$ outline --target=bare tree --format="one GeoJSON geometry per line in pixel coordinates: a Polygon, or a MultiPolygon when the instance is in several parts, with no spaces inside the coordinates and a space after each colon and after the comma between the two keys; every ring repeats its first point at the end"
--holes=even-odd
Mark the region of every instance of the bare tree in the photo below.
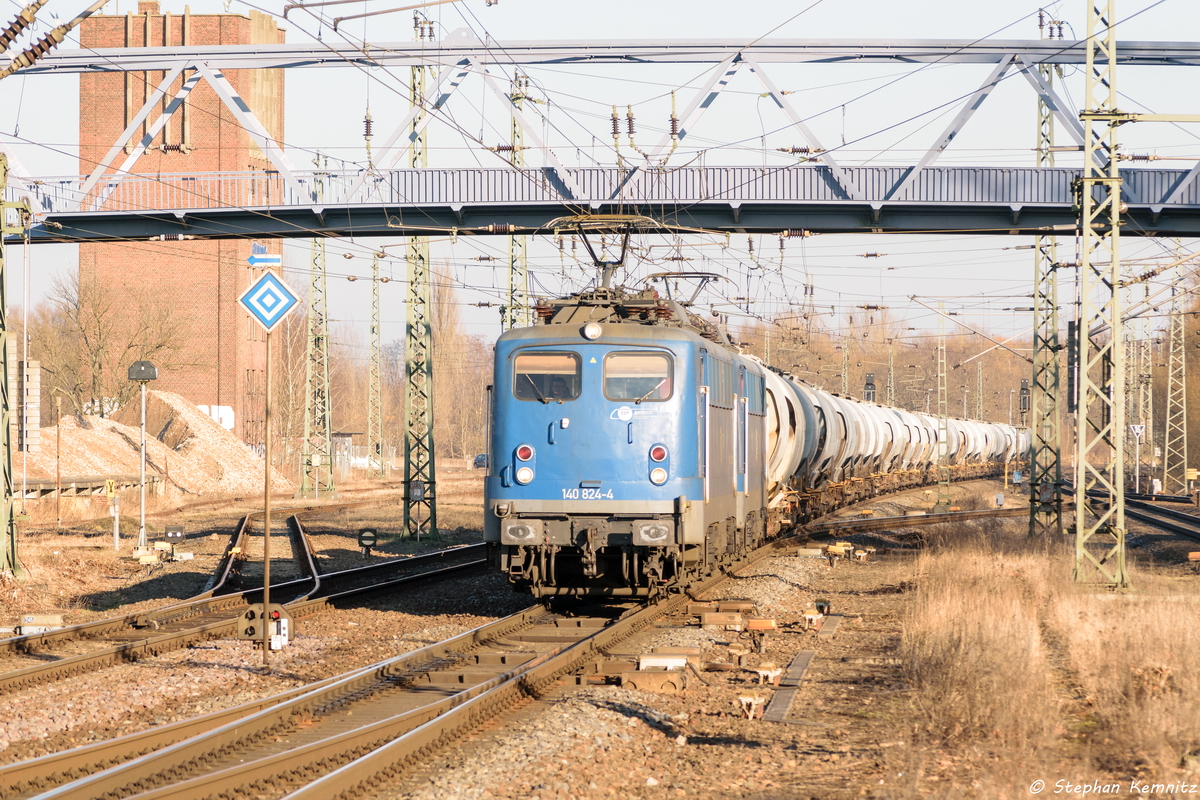
{"type": "Polygon", "coordinates": [[[183,355],[192,322],[149,290],[110,286],[93,275],[74,273],[68,277],[55,279],[48,299],[37,307],[30,321],[31,357],[41,361],[44,373],[43,390],[47,397],[56,392],[67,398],[76,412],[108,416],[133,396],[138,387],[127,379],[127,367],[136,360],[152,360],[164,371],[184,367],[183,355]]]}

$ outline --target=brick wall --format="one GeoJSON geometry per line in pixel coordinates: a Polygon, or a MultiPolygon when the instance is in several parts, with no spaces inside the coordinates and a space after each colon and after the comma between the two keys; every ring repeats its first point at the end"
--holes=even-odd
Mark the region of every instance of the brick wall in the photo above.
{"type": "MultiPolygon", "coordinates": [[[[236,299],[255,276],[245,261],[250,254],[250,240],[229,240],[80,245],[80,273],[93,275],[115,291],[127,293],[131,314],[151,296],[167,303],[188,328],[187,346],[173,369],[161,369],[155,388],[178,393],[197,405],[231,408],[235,432],[251,444],[262,443],[262,388],[266,357],[263,335],[236,305],[236,299]]],[[[146,175],[274,169],[210,86],[202,81],[135,165],[133,173],[146,175]]],[[[92,16],[80,28],[83,48],[283,43],[284,35],[271,16],[252,10],[249,16],[175,13],[143,0],[137,14],[92,16]]],[[[101,161],[166,73],[83,74],[80,80],[80,172],[89,175],[101,161]]],[[[283,141],[283,79],[281,70],[233,70],[225,76],[274,138],[283,141]]],[[[163,109],[184,81],[181,75],[158,106],[163,109]]],[[[158,114],[153,112],[131,141],[137,143],[158,114]]],[[[131,148],[127,145],[106,171],[115,171],[131,148]]],[[[281,253],[278,240],[268,242],[268,252],[281,253]]]]}

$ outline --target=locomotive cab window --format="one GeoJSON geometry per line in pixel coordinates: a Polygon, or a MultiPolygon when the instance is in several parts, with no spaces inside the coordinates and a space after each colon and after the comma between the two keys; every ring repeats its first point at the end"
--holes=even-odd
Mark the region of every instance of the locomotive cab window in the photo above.
{"type": "Polygon", "coordinates": [[[514,395],[521,400],[548,402],[574,400],[580,395],[581,364],[579,356],[574,353],[548,352],[527,352],[517,354],[514,364],[514,395]]]}
{"type": "Polygon", "coordinates": [[[609,354],[604,361],[604,395],[611,400],[628,400],[636,402],[663,401],[671,397],[673,380],[671,359],[664,354],[637,352],[618,352],[609,354]]]}

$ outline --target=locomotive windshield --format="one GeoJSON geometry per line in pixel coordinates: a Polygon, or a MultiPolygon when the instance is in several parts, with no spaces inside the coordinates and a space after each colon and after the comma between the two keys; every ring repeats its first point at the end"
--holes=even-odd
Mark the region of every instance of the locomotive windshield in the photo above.
{"type": "Polygon", "coordinates": [[[617,352],[608,355],[604,363],[604,394],[610,400],[659,401],[668,399],[672,393],[672,365],[669,356],[657,353],[617,352]]]}
{"type": "Polygon", "coordinates": [[[552,352],[523,352],[516,356],[514,367],[514,394],[518,399],[544,402],[573,400],[579,397],[581,368],[580,357],[574,353],[552,352]]]}

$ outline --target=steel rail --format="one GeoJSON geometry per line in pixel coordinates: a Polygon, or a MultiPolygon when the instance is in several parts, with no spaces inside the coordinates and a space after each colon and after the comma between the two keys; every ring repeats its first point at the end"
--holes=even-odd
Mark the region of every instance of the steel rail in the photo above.
{"type": "Polygon", "coordinates": [[[68,641],[81,638],[95,638],[133,627],[146,627],[151,618],[159,614],[201,603],[215,594],[223,587],[230,573],[234,548],[240,546],[251,515],[246,515],[239,524],[226,547],[218,566],[212,585],[199,595],[151,612],[143,612],[98,620],[63,627],[56,630],[7,638],[0,640],[0,652],[26,652],[53,642],[68,641]]]}
{"type": "MultiPolygon", "coordinates": [[[[21,792],[24,786],[35,788],[52,783],[57,783],[70,774],[109,767],[182,740],[190,738],[337,683],[367,671],[378,670],[389,664],[393,670],[410,668],[440,645],[436,644],[392,659],[265,698],[220,711],[30,760],[0,767],[0,783],[21,792]]],[[[395,587],[408,583],[442,577],[485,565],[485,559],[470,562],[403,578],[381,585],[364,587],[325,597],[302,601],[288,608],[296,616],[309,616],[340,599],[395,587]]],[[[449,640],[456,643],[471,635],[472,631],[449,640]]]]}
{"type": "MultiPolygon", "coordinates": [[[[91,797],[119,790],[130,782],[129,773],[157,770],[165,760],[183,763],[204,756],[211,750],[261,738],[296,719],[308,718],[324,707],[341,702],[375,685],[394,681],[409,672],[459,657],[461,652],[488,640],[499,638],[547,615],[539,605],[486,624],[448,639],[331,679],[317,688],[303,686],[299,694],[291,692],[267,699],[277,701],[248,715],[241,714],[199,736],[195,736],[117,767],[77,780],[39,796],[44,798],[91,797]]],[[[251,712],[258,703],[250,703],[238,708],[251,712]]]]}
{"type": "MultiPolygon", "coordinates": [[[[38,796],[44,798],[127,796],[136,788],[142,800],[206,796],[219,792],[237,792],[246,785],[261,781],[279,786],[291,771],[305,781],[316,762],[343,762],[375,752],[387,752],[387,758],[413,750],[405,745],[417,741],[416,750],[425,746],[428,730],[440,732],[472,724],[481,708],[493,714],[528,693],[540,693],[559,676],[579,667],[598,650],[617,644],[688,601],[685,595],[676,595],[656,605],[642,607],[591,633],[586,620],[571,629],[583,633],[576,641],[557,644],[524,663],[439,700],[282,753],[276,752],[238,764],[208,770],[206,774],[166,786],[152,787],[154,782],[179,773],[176,766],[189,762],[204,764],[212,751],[251,743],[286,730],[297,718],[308,718],[322,707],[363,692],[384,679],[393,679],[420,660],[462,662],[465,648],[484,645],[550,617],[543,609],[533,608],[405,656],[403,670],[396,659],[347,676],[343,681],[175,745],[38,796]]],[[[778,551],[790,541],[790,536],[728,566],[731,570],[745,567],[778,551]]],[[[705,591],[728,577],[720,573],[694,586],[695,591],[705,591]]]]}
{"type": "Polygon", "coordinates": [[[1155,526],[1180,536],[1196,541],[1200,541],[1200,518],[1172,509],[1153,506],[1147,503],[1126,499],[1126,516],[1155,526]]]}
{"type": "Polygon", "coordinates": [[[341,796],[361,796],[380,780],[389,779],[419,762],[424,755],[437,751],[461,735],[500,714],[527,696],[539,696],[563,675],[579,668],[597,653],[611,648],[686,604],[691,597],[711,590],[737,571],[754,565],[792,543],[795,537],[789,536],[766,545],[722,572],[691,586],[686,594],[674,595],[657,604],[645,606],[570,647],[547,654],[505,680],[389,743],[372,748],[357,759],[285,796],[286,800],[329,800],[341,796]]]}
{"type": "MultiPolygon", "coordinates": [[[[238,613],[230,613],[227,617],[200,625],[99,649],[93,652],[64,658],[0,674],[0,693],[11,691],[72,676],[116,664],[180,648],[191,642],[227,637],[236,630],[238,613]]],[[[330,596],[286,604],[295,616],[308,616],[324,608],[334,600],[400,587],[408,583],[424,580],[484,565],[485,559],[477,559],[464,563],[349,590],[330,596]]],[[[446,557],[440,552],[410,559],[395,559],[381,564],[324,575],[325,580],[359,577],[371,571],[406,568],[419,560],[429,561],[446,557]]],[[[256,588],[210,600],[198,601],[214,611],[242,609],[261,596],[262,588],[256,588]]],[[[308,578],[277,584],[274,589],[293,589],[310,582],[308,578]]],[[[485,546],[481,544],[465,548],[457,548],[449,553],[471,553],[485,546]]]]}
{"type": "Polygon", "coordinates": [[[314,560],[314,555],[311,543],[297,514],[287,517],[288,528],[293,540],[293,553],[297,548],[303,553],[307,569],[313,583],[313,588],[300,599],[305,599],[321,592],[321,577],[314,560]]]}
{"type": "MultiPolygon", "coordinates": [[[[235,548],[244,548],[245,535],[252,520],[260,518],[264,512],[254,511],[243,517],[225,548],[214,575],[203,592],[187,599],[149,611],[114,617],[66,626],[50,631],[0,639],[0,652],[28,652],[40,646],[83,638],[97,638],[130,628],[158,627],[171,621],[201,614],[228,606],[229,602],[215,600],[229,580],[234,562],[235,548]]],[[[316,513],[348,507],[357,507],[385,501],[356,501],[331,505],[284,507],[279,512],[296,511],[294,515],[316,513]]],[[[307,553],[307,561],[312,575],[317,574],[311,553],[307,553]]],[[[235,599],[246,592],[227,595],[235,599]]],[[[410,563],[422,557],[406,560],[410,563]]],[[[376,568],[384,565],[371,565],[376,568]]]]}

